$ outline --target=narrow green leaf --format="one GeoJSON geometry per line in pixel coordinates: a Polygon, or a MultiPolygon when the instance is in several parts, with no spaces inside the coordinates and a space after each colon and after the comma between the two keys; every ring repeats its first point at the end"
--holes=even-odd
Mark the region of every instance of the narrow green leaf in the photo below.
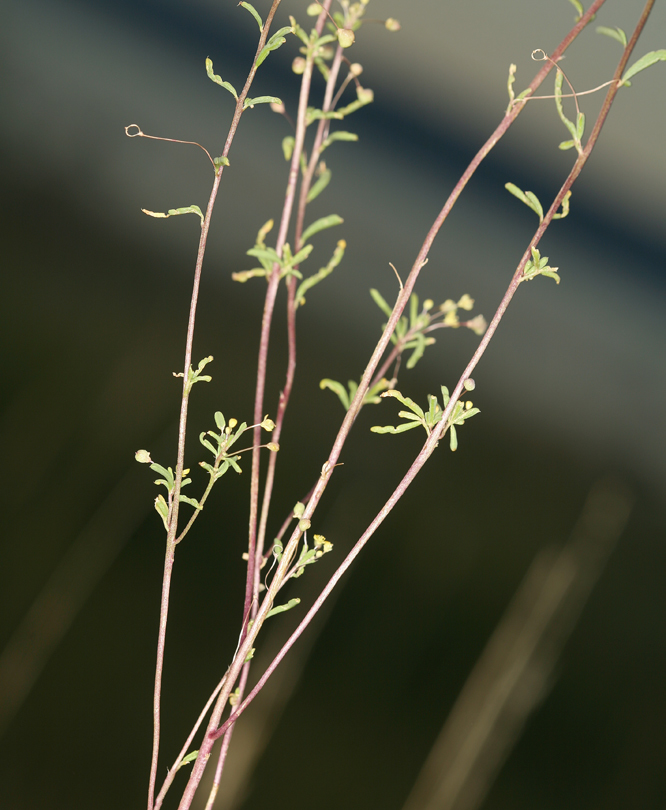
{"type": "Polygon", "coordinates": [[[580,0],[569,0],[574,7],[578,11],[578,16],[576,19],[577,22],[583,16],[584,10],[580,0]]]}
{"type": "Polygon", "coordinates": [[[334,142],[341,141],[353,142],[358,141],[358,136],[357,134],[345,131],[335,131],[324,140],[320,149],[320,154],[329,146],[334,142]]]}
{"type": "Polygon", "coordinates": [[[526,191],[525,194],[529,201],[529,205],[535,212],[539,216],[540,222],[543,221],[543,210],[542,206],[540,202],[534,193],[530,191],[526,191]]]}
{"type": "Polygon", "coordinates": [[[523,191],[513,183],[506,183],[504,188],[512,194],[519,199],[524,203],[529,206],[529,202],[523,191]]]}
{"type": "Polygon", "coordinates": [[[598,26],[595,31],[600,34],[605,35],[618,41],[623,47],[627,47],[627,40],[625,32],[620,27],[612,28],[602,26],[598,26]]]}
{"type": "Polygon", "coordinates": [[[569,141],[564,141],[559,144],[558,147],[561,150],[566,151],[576,146],[575,141],[571,140],[567,140],[569,141]]]}
{"type": "Polygon", "coordinates": [[[303,233],[301,239],[301,243],[305,243],[315,234],[321,231],[341,224],[344,222],[343,218],[336,214],[333,214],[326,217],[320,218],[307,227],[303,233]]]}
{"type": "Polygon", "coordinates": [[[188,497],[181,494],[179,497],[179,501],[184,502],[192,506],[197,510],[201,510],[202,508],[200,504],[197,500],[188,497]]]}
{"type": "Polygon", "coordinates": [[[206,58],[206,71],[209,78],[232,94],[235,100],[238,100],[238,96],[236,90],[229,82],[223,81],[221,77],[213,72],[213,64],[211,58],[206,58]]]}
{"type": "Polygon", "coordinates": [[[421,358],[423,355],[426,345],[426,340],[423,334],[419,333],[416,339],[416,346],[406,365],[407,369],[412,369],[421,358]]]}
{"type": "Polygon", "coordinates": [[[561,212],[553,214],[553,219],[559,219],[564,218],[568,215],[569,211],[571,193],[571,190],[569,190],[563,199],[561,206],[561,212]]]}
{"type": "Polygon", "coordinates": [[[269,103],[282,104],[281,99],[271,96],[260,96],[262,97],[250,98],[246,98],[243,105],[243,109],[253,108],[255,105],[260,104],[269,103]]]}
{"type": "Polygon", "coordinates": [[[345,410],[348,410],[350,405],[350,400],[348,392],[341,383],[330,379],[322,379],[319,384],[319,388],[323,390],[327,388],[335,393],[339,398],[345,410]]]}
{"type": "Polygon", "coordinates": [[[299,251],[293,257],[290,263],[289,263],[292,267],[297,265],[304,261],[309,255],[312,251],[314,246],[310,244],[307,244],[299,251]]]}
{"type": "Polygon", "coordinates": [[[398,434],[419,426],[420,422],[408,422],[396,427],[394,426],[374,426],[370,428],[371,432],[382,434],[390,433],[391,434],[398,434]]]}
{"type": "Polygon", "coordinates": [[[300,284],[296,292],[295,303],[296,307],[302,306],[305,302],[304,294],[310,289],[330,274],[340,263],[344,255],[346,244],[345,240],[339,240],[331,258],[326,266],[319,269],[319,271],[306,279],[300,284]]]}
{"type": "Polygon", "coordinates": [[[395,389],[392,389],[385,392],[384,396],[396,398],[400,402],[408,408],[422,420],[425,420],[425,416],[424,412],[418,404],[414,402],[411,398],[403,396],[400,392],[395,389]]]}
{"type": "Polygon", "coordinates": [[[245,252],[246,254],[260,259],[265,259],[271,265],[275,263],[280,263],[280,258],[277,253],[273,248],[259,247],[254,247],[245,252]]]}
{"type": "Polygon", "coordinates": [[[258,68],[265,60],[270,52],[277,50],[282,45],[286,42],[284,35],[288,33],[292,33],[295,31],[291,25],[278,30],[269,40],[258,55],[255,63],[255,67],[258,68]]]}
{"type": "Polygon", "coordinates": [[[173,483],[173,472],[171,468],[166,469],[162,466],[154,462],[150,465],[150,469],[160,474],[173,483]]]}
{"type": "Polygon", "coordinates": [[[162,495],[158,495],[154,502],[155,508],[162,520],[165,528],[168,532],[168,514],[169,510],[166,501],[162,495]]]}
{"type": "Polygon", "coordinates": [[[627,83],[627,80],[659,61],[666,61],[666,49],[660,49],[660,50],[649,52],[642,57],[626,71],[622,79],[623,84],[627,83]]]}
{"type": "Polygon", "coordinates": [[[327,167],[319,176],[316,182],[311,187],[307,196],[306,201],[308,204],[311,202],[326,188],[330,181],[331,177],[331,172],[327,167]]]}
{"type": "Polygon", "coordinates": [[[541,222],[543,219],[543,209],[541,203],[533,192],[529,191],[524,192],[514,184],[510,183],[506,183],[505,188],[512,194],[519,199],[539,216],[541,222]]]}
{"type": "Polygon", "coordinates": [[[300,598],[294,598],[290,599],[288,603],[278,606],[274,607],[270,610],[266,616],[266,618],[270,618],[272,616],[289,610],[296,606],[301,602],[300,598]]]}
{"type": "Polygon", "coordinates": [[[579,112],[577,118],[576,135],[579,142],[581,140],[584,132],[585,124],[585,115],[583,112],[579,112]]]}
{"type": "Polygon", "coordinates": [[[370,293],[373,299],[377,305],[387,317],[390,317],[392,313],[392,309],[381,295],[376,289],[370,289],[370,293]]]}
{"type": "Polygon", "coordinates": [[[216,457],[219,451],[219,447],[217,450],[211,443],[211,442],[206,439],[204,432],[200,436],[200,441],[202,445],[212,453],[212,455],[216,457]]]}
{"type": "Polygon", "coordinates": [[[458,446],[457,435],[456,429],[454,425],[450,425],[449,429],[450,439],[450,448],[452,451],[456,451],[458,446]]]}
{"type": "Polygon", "coordinates": [[[250,12],[257,22],[260,32],[263,32],[263,22],[260,16],[254,7],[249,3],[242,0],[239,4],[250,12]]]}
{"type": "Polygon", "coordinates": [[[509,108],[510,108],[515,98],[515,94],[513,89],[513,85],[515,81],[515,74],[517,67],[514,63],[510,64],[508,80],[507,81],[507,88],[510,100],[509,108]]]}
{"type": "Polygon", "coordinates": [[[288,136],[283,139],[282,144],[282,148],[285,160],[287,161],[291,160],[292,155],[295,144],[295,138],[292,136],[288,136]]]}
{"type": "Polygon", "coordinates": [[[564,113],[562,103],[562,86],[564,75],[560,69],[557,68],[555,82],[555,101],[558,114],[560,118],[571,134],[575,142],[577,136],[576,133],[576,128],[572,122],[568,119],[564,113]]]}

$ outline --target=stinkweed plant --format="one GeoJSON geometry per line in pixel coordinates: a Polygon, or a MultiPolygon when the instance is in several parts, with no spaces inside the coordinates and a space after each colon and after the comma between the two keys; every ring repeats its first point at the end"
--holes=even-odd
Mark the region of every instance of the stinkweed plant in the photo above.
{"type": "MultiPolygon", "coordinates": [[[[351,563],[396,504],[448,432],[450,450],[458,449],[458,429],[479,411],[467,397],[476,388],[472,374],[520,284],[541,275],[560,282],[559,274],[537,247],[551,221],[568,215],[572,187],[595,145],[616,93],[640,71],[666,57],[666,50],[652,51],[627,68],[628,60],[655,0],[649,0],[630,38],[618,28],[600,27],[596,30],[619,41],[623,51],[614,75],[606,84],[606,99],[586,139],[586,121],[576,92],[558,64],[567,49],[605,2],[596,0],[587,11],[575,0],[576,24],[551,55],[536,49],[532,58],[544,63],[527,88],[515,95],[516,66],[510,65],[508,80],[509,103],[502,121],[466,169],[431,227],[404,283],[398,275],[399,293],[392,306],[374,289],[370,294],[386,319],[379,339],[359,382],[322,379],[319,384],[337,395],[345,412],[331,449],[322,451],[322,470],[307,498],[286,509],[290,515],[276,538],[266,538],[276,473],[280,438],[291,395],[295,372],[297,311],[344,259],[346,244],[341,238],[327,262],[316,271],[310,269],[316,234],[344,223],[337,213],[308,222],[308,205],[324,192],[331,179],[328,149],[337,142],[354,142],[358,136],[338,125],[373,100],[373,92],[361,83],[362,66],[347,57],[365,21],[369,0],[309,3],[305,14],[315,19],[312,29],[290,16],[290,25],[270,33],[280,0],[273,0],[266,19],[248,2],[238,3],[257,23],[260,40],[244,87],[239,91],[217,74],[210,58],[205,60],[206,75],[234,98],[235,110],[221,155],[214,157],[202,146],[213,167],[212,190],[205,211],[195,204],[146,215],[163,218],[192,213],[200,217],[201,229],[185,345],[182,392],[175,469],[153,461],[148,450],[139,450],[135,457],[159,475],[155,483],[166,490],[155,497],[155,507],[165,527],[166,547],[154,693],[154,738],[147,810],[159,809],[178,772],[184,765],[193,764],[179,807],[189,809],[217,740],[224,738],[215,761],[215,773],[206,808],[213,807],[234,725],[318,610],[351,563]],[[282,140],[282,149],[289,166],[284,204],[277,227],[272,219],[259,228],[255,244],[247,252],[258,265],[232,275],[240,283],[263,277],[265,286],[253,415],[240,423],[218,411],[214,415],[215,428],[200,432],[198,441],[207,455],[198,463],[209,476],[202,494],[191,496],[193,482],[185,465],[189,403],[195,384],[212,380],[207,372],[212,356],[193,364],[192,351],[200,282],[213,208],[242,114],[266,104],[292,122],[279,97],[249,95],[258,68],[268,69],[270,53],[283,46],[288,37],[296,37],[300,50],[291,67],[300,80],[300,93],[291,135],[282,140]],[[553,201],[546,206],[532,193],[507,182],[506,189],[536,213],[539,224],[489,325],[480,314],[468,317],[475,304],[469,294],[436,306],[430,298],[420,303],[414,287],[439,229],[475,170],[525,107],[551,72],[555,78],[553,100],[568,137],[559,148],[575,150],[574,164],[553,201]],[[158,790],[157,779],[160,748],[161,692],[171,580],[177,547],[189,533],[217,482],[230,470],[241,474],[242,452],[250,453],[249,529],[245,594],[237,649],[158,790]],[[329,580],[283,648],[245,695],[257,638],[266,620],[299,604],[298,598],[277,602],[282,588],[333,549],[332,543],[320,534],[307,535],[314,526],[315,510],[331,478],[361,407],[394,398],[401,406],[398,426],[374,426],[374,432],[395,434],[422,426],[426,439],[402,480],[329,580]],[[480,337],[479,345],[452,390],[436,380],[442,398],[431,394],[422,406],[397,389],[402,361],[411,370],[434,341],[435,330],[467,327],[480,337]],[[278,290],[282,282],[286,288],[288,355],[286,375],[273,418],[268,417],[265,396],[269,340],[278,290]],[[312,80],[319,73],[325,89],[317,105],[312,80]],[[563,99],[573,99],[574,119],[568,119],[563,99]]],[[[143,133],[137,125],[128,125],[126,135],[172,140],[143,133]]],[[[393,17],[383,22],[388,31],[398,31],[401,25],[393,17]]]]}

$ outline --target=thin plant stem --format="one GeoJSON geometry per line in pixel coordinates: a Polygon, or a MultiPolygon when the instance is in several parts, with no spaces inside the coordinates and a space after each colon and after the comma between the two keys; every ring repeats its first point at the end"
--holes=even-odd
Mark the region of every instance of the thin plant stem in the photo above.
{"type": "MultiPolygon", "coordinates": [[[[285,385],[280,393],[272,440],[279,443],[284,419],[293,386],[296,367],[296,315],[295,296],[297,281],[292,275],[287,284],[287,320],[288,358],[285,385]]],[[[322,143],[325,135],[327,120],[321,119],[318,126],[310,160],[301,182],[295,229],[295,252],[300,250],[307,199],[322,143]]],[[[258,591],[266,530],[274,481],[277,458],[277,454],[270,455],[264,491],[255,558],[254,595],[258,596],[258,591]]],[[[338,47],[327,81],[322,109],[327,112],[331,107],[331,101],[342,59],[342,48],[338,47]]],[[[330,0],[323,5],[327,12],[330,7],[330,0]]]]}
{"type": "MultiPolygon", "coordinates": [[[[280,257],[286,240],[293,207],[306,130],[306,116],[311,84],[313,65],[313,54],[308,52],[302,77],[296,125],[295,139],[281,219],[275,250],[280,257]]],[[[272,269],[265,298],[260,337],[255,394],[254,417],[255,424],[261,422],[263,413],[269,342],[275,304],[280,278],[279,266],[276,262],[272,269]]],[[[244,611],[244,615],[249,615],[253,601],[259,504],[260,470],[260,428],[255,428],[250,491],[248,558],[244,611]]],[[[321,12],[317,21],[316,30],[320,34],[325,21],[325,11],[321,12]]],[[[330,6],[331,0],[326,0],[326,5],[330,6]]]]}
{"type": "MultiPolygon", "coordinates": [[[[258,573],[262,550],[257,550],[257,525],[260,472],[260,423],[262,419],[270,332],[278,286],[280,281],[279,266],[276,262],[270,276],[265,300],[260,339],[254,412],[255,418],[251,482],[248,554],[244,617],[255,619],[257,614],[255,590],[258,591],[258,573]]],[[[275,250],[280,257],[285,244],[292,213],[301,155],[305,141],[307,104],[309,99],[313,64],[313,53],[308,53],[302,80],[299,100],[294,147],[280,225],[275,250]]],[[[202,775],[210,752],[202,756],[201,752],[194,765],[192,776],[197,775],[196,782],[191,778],[181,801],[181,808],[189,807],[202,775]]],[[[320,15],[316,27],[317,33],[321,34],[330,0],[325,0],[325,8],[320,15]]],[[[219,697],[217,702],[218,722],[228,697],[228,693],[219,697]]],[[[245,681],[249,672],[249,662],[240,657],[240,650],[234,663],[244,660],[243,670],[245,681]]],[[[218,763],[220,775],[226,756],[226,750],[223,746],[218,763]]],[[[238,674],[237,670],[230,680],[227,692],[231,690],[238,674]]],[[[258,626],[252,636],[259,630],[258,626]]]]}
{"type": "MultiPolygon", "coordinates": [[[[183,477],[188,408],[190,388],[189,373],[192,363],[192,353],[196,315],[203,263],[212,214],[223,172],[223,165],[216,172],[202,227],[195,268],[186,339],[183,378],[183,387],[178,432],[177,459],[174,488],[170,496],[168,523],[160,612],[153,705],[153,742],[148,797],[148,810],[153,810],[159,753],[161,718],[161,692],[171,579],[174,563],[179,510],[179,500],[183,477]]],[[[265,44],[272,20],[281,0],[274,0],[261,34],[253,63],[242,91],[238,98],[222,156],[227,157],[237,131],[246,98],[256,73],[256,58],[265,44]]]]}
{"type": "MultiPolygon", "coordinates": [[[[355,398],[347,414],[303,516],[309,519],[321,497],[362,402],[375,370],[383,355],[406,304],[435,237],[455,201],[479,164],[507,130],[524,106],[520,99],[506,115],[494,134],[484,146],[463,176],[428,233],[403,290],[400,294],[385,330],[369,362],[355,398]]],[[[233,712],[232,717],[220,726],[219,722],[231,689],[239,675],[253,643],[287,574],[301,534],[301,528],[297,527],[290,538],[274,577],[252,624],[248,629],[231,666],[228,679],[217,700],[204,740],[180,805],[180,810],[188,810],[197,788],[213,743],[234,723],[256,690],[233,712]]],[[[296,632],[300,634],[351,562],[398,501],[436,446],[434,434],[442,434],[455,403],[452,395],[450,406],[438,430],[433,432],[398,487],[321,594],[296,632]]],[[[271,283],[279,274],[275,265],[270,281],[264,313],[270,310],[262,325],[262,333],[255,413],[255,422],[261,421],[268,337],[275,295],[270,293],[271,283]]],[[[256,474],[253,467],[253,487],[257,488],[250,534],[250,549],[248,564],[248,584],[254,566],[256,527],[253,535],[252,523],[256,526],[258,499],[259,465],[255,450],[254,454],[257,458],[256,474]]],[[[596,0],[554,53],[553,62],[557,59],[605,0],[596,0]]],[[[528,89],[532,94],[550,71],[553,65],[547,64],[537,75],[528,89]]],[[[279,249],[283,248],[287,224],[284,216],[278,241],[279,249]]],[[[295,186],[288,188],[285,210],[292,204],[295,186]]],[[[296,143],[299,157],[302,147],[302,137],[297,123],[296,143]]],[[[549,210],[548,223],[559,206],[561,199],[549,210]]],[[[458,396],[467,377],[463,376],[459,385],[458,396]]],[[[248,588],[244,615],[248,615],[250,606],[247,601],[248,588]]],[[[519,269],[521,274],[527,260],[528,252],[519,269]]],[[[304,76],[304,84],[310,81],[312,64],[308,76],[304,76]]],[[[299,637],[295,634],[288,642],[289,646],[299,637]]],[[[299,120],[303,99],[303,94],[299,106],[299,120]]]]}
{"type": "MultiPolygon", "coordinates": [[[[206,805],[205,810],[212,810],[213,805],[218,792],[225,763],[235,726],[234,722],[231,722],[222,740],[214,777],[213,784],[206,805]]],[[[237,701],[242,701],[247,682],[249,676],[250,662],[248,661],[245,665],[242,672],[238,689],[237,701]]],[[[233,712],[231,716],[233,719],[233,712]]]]}
{"type": "MultiPolygon", "coordinates": [[[[457,183],[432,226],[428,232],[407,279],[399,294],[390,317],[365,369],[357,391],[339,430],[328,458],[322,468],[322,472],[303,514],[304,519],[311,518],[328,484],[331,474],[339,459],[340,454],[362,405],[376,369],[381,360],[410,297],[421,269],[427,261],[428,254],[436,236],[461,193],[480,164],[513,123],[524,107],[523,100],[517,100],[488,140],[479,151],[457,183]]],[[[547,62],[532,81],[528,88],[529,95],[535,92],[568,46],[585,27],[606,0],[596,0],[563,40],[551,56],[552,62],[547,62]]],[[[302,534],[297,526],[285,547],[285,556],[293,554],[302,534]]]]}
{"type": "MultiPolygon", "coordinates": [[[[426,237],[407,282],[397,301],[384,333],[370,359],[357,394],[344,420],[329,456],[306,507],[304,517],[309,519],[320,499],[367,391],[372,376],[385,350],[399,318],[409,298],[417,277],[437,233],[458,197],[480,163],[505,133],[523,108],[520,100],[504,117],[501,123],[474,159],[452,192],[426,237]]],[[[280,563],[255,620],[238,652],[230,671],[230,682],[218,699],[187,788],[179,810],[188,810],[205,766],[205,759],[214,741],[225,732],[229,724],[228,719],[220,728],[216,727],[233,683],[240,671],[239,661],[242,655],[248,653],[288,569],[302,532],[297,526],[285,547],[280,563]]],[[[423,449],[402,483],[403,491],[397,490],[340,567],[295,632],[275,660],[275,666],[303,631],[340,578],[403,493],[432,450],[428,451],[420,466],[415,467],[424,453],[423,449]]],[[[553,53],[554,62],[561,55],[603,4],[606,0],[596,0],[553,53]]],[[[256,686],[234,713],[234,722],[261,687],[274,668],[272,664],[256,686]]],[[[535,91],[552,69],[552,64],[545,64],[529,86],[530,93],[535,91]]]]}
{"type": "Polygon", "coordinates": [[[223,686],[226,680],[228,671],[215,688],[201,712],[196,722],[188,736],[165,780],[155,801],[155,810],[159,810],[179,768],[180,763],[186,755],[191,744],[206,715],[223,686]]]}
{"type": "MultiPolygon", "coordinates": [[[[262,688],[272,673],[314,617],[336,585],[365,545],[395,506],[434,451],[449,426],[448,421],[469,377],[483,355],[521,281],[527,262],[531,255],[531,248],[536,246],[552,221],[564,198],[579,175],[595,145],[621,83],[621,79],[636,42],[646,23],[655,1],[648,0],[635,29],[618,65],[609,90],[585,147],[582,151],[530,243],[519,264],[492,320],[479,346],[461,376],[437,427],[429,436],[409,469],[390,497],[333,575],[303,619],[243,702],[236,710],[236,717],[243,712],[262,688]]],[[[226,729],[226,723],[217,731],[222,735],[226,729]]],[[[594,6],[588,11],[588,15],[596,10],[594,6]]]]}

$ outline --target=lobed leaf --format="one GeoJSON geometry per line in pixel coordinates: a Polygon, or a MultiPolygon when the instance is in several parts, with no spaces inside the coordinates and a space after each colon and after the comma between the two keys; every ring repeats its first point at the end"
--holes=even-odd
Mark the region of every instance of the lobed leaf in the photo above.
{"type": "Polygon", "coordinates": [[[293,598],[288,601],[288,603],[278,606],[274,607],[267,613],[266,618],[270,618],[272,616],[289,610],[296,606],[301,602],[300,598],[293,598]]]}
{"type": "Polygon", "coordinates": [[[236,90],[229,82],[223,81],[221,77],[213,72],[213,64],[211,59],[207,57],[205,62],[207,75],[213,81],[218,84],[232,94],[232,95],[237,102],[238,96],[236,90]]]}

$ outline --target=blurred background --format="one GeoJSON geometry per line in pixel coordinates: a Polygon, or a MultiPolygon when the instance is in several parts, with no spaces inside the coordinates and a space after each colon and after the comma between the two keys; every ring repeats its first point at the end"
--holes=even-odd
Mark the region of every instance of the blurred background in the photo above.
{"type": "MultiPolygon", "coordinates": [[[[420,808],[663,808],[666,801],[666,591],[665,323],[666,283],[666,68],[659,63],[621,91],[596,149],[574,189],[570,218],[554,223],[541,246],[563,279],[523,285],[475,374],[477,416],[460,430],[457,454],[442,446],[363,554],[255,711],[238,724],[221,808],[420,808]],[[442,736],[439,732],[480,655],[484,661],[442,736]],[[420,770],[439,738],[441,758],[420,770]]],[[[197,141],[219,155],[233,110],[231,97],[205,77],[207,55],[223,78],[241,87],[256,48],[257,24],[234,0],[115,0],[3,0],[2,5],[2,246],[0,442],[3,460],[0,643],[0,804],[9,810],[144,807],[150,756],[152,684],[163,559],[163,528],[153,509],[154,475],[132,457],[143,446],[163,465],[173,465],[184,337],[199,229],[195,216],[156,221],[140,212],[207,203],[211,166],[198,148],[125,137],[124,126],[136,122],[147,134],[197,141]]],[[[404,278],[431,223],[463,170],[504,114],[509,63],[517,63],[516,92],[527,86],[538,67],[529,57],[536,47],[552,52],[574,22],[575,8],[564,0],[467,0],[372,0],[368,16],[402,21],[398,35],[368,24],[347,56],[365,66],[361,78],[376,100],[345,122],[360,143],[334,145],[326,155],[334,177],[310,215],[341,214],[346,223],[317,237],[310,272],[326,264],[337,238],[349,243],[343,263],[298,313],[300,344],[296,388],[284,432],[270,534],[313,484],[344,413],[336,397],[318,388],[320,378],[358,379],[384,319],[367,292],[373,286],[392,302],[398,289],[391,261],[404,278]]],[[[290,131],[286,120],[261,105],[243,116],[217,203],[206,262],[194,355],[213,355],[212,382],[193,391],[188,464],[196,470],[199,432],[213,427],[213,411],[250,421],[264,282],[233,283],[231,273],[254,265],[245,254],[265,220],[279,218],[287,170],[279,143],[290,131]]],[[[476,175],[438,237],[416,289],[423,300],[471,297],[489,321],[536,225],[535,215],[503,189],[507,181],[551,201],[574,161],[556,145],[567,136],[551,101],[533,101],[476,175]]],[[[236,647],[241,618],[249,458],[243,476],[227,475],[176,557],[164,685],[163,776],[236,647]]],[[[334,551],[289,589],[304,604],[269,625],[256,654],[266,662],[403,475],[423,440],[415,431],[394,437],[371,434],[370,425],[397,423],[392,401],[363,411],[313,526],[335,544],[334,551]]],[[[632,30],[643,5],[635,0],[608,0],[597,19],[567,52],[564,68],[577,91],[608,81],[621,54],[620,44],[593,31],[597,24],[632,30]]],[[[418,401],[456,382],[479,338],[463,329],[442,331],[414,371],[401,373],[400,390],[418,401]]],[[[298,83],[289,67],[298,47],[292,38],[261,67],[252,95],[275,94],[294,112],[298,83]]],[[[267,412],[274,415],[286,357],[281,313],[272,336],[267,412]]],[[[666,9],[658,4],[634,55],[665,47],[666,9]]],[[[304,0],[283,0],[275,24],[286,25],[291,12],[307,26],[304,0]]],[[[597,93],[580,100],[591,122],[603,99],[597,93]]],[[[271,3],[256,0],[263,17],[271,3]]]]}

